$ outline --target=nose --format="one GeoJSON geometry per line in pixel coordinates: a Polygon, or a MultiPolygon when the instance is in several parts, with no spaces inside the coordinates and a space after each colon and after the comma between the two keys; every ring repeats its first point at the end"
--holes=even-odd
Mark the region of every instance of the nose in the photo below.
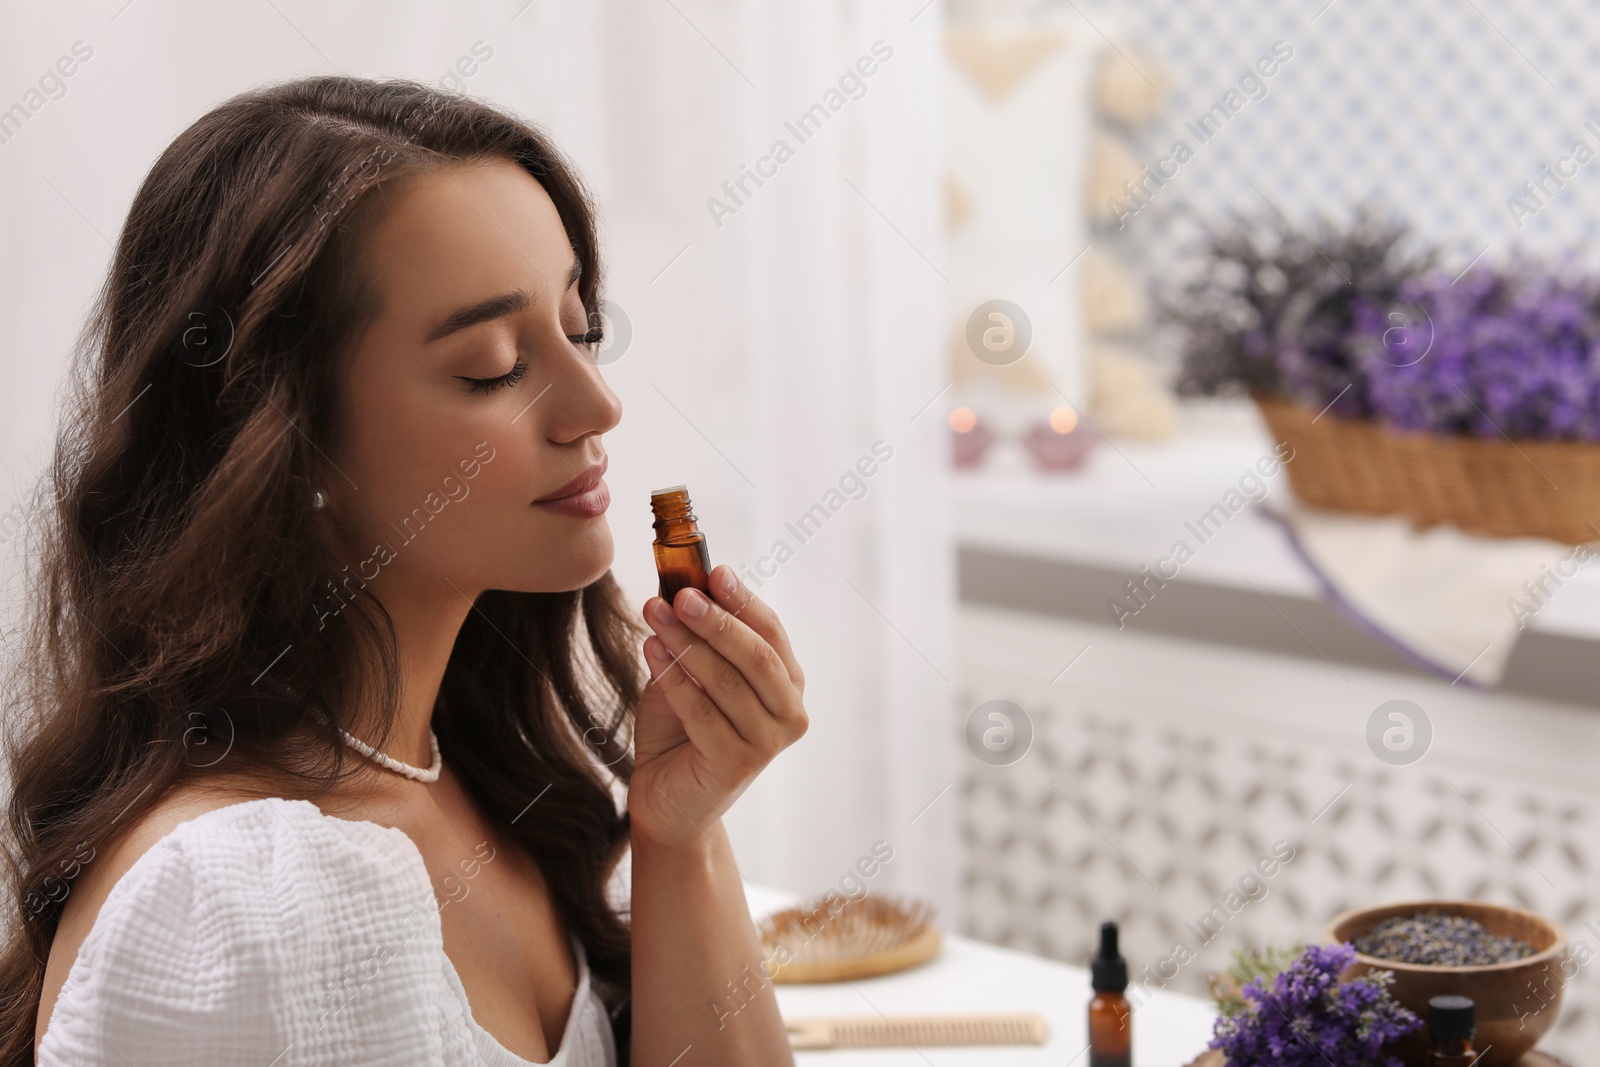
{"type": "Polygon", "coordinates": [[[559,369],[550,384],[544,422],[545,434],[552,443],[569,444],[590,435],[599,435],[611,430],[619,423],[622,409],[619,399],[604,381],[599,368],[584,352],[567,341],[563,335],[561,341],[566,351],[565,358],[558,361],[559,369]]]}

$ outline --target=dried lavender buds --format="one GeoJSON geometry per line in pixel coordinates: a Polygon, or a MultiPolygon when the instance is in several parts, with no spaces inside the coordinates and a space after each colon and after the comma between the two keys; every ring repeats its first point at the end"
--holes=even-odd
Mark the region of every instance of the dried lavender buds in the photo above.
{"type": "Polygon", "coordinates": [[[1413,917],[1395,916],[1379,922],[1367,934],[1354,939],[1354,945],[1361,953],[1381,959],[1411,964],[1434,966],[1484,966],[1525,958],[1534,954],[1533,947],[1518,938],[1497,936],[1473,919],[1436,910],[1418,911],[1413,917]]]}

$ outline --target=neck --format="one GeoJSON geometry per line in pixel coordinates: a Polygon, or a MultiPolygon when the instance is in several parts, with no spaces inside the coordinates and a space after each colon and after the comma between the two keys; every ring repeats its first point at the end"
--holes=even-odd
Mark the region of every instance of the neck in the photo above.
{"type": "Polygon", "coordinates": [[[448,661],[461,627],[471,609],[477,590],[458,591],[447,582],[426,585],[407,581],[407,574],[380,575],[387,580],[381,590],[375,581],[369,586],[393,619],[397,640],[399,675],[399,698],[395,722],[385,744],[376,743],[380,731],[372,715],[358,715],[349,732],[392,758],[419,768],[428,768],[433,760],[429,739],[433,713],[448,661]]]}

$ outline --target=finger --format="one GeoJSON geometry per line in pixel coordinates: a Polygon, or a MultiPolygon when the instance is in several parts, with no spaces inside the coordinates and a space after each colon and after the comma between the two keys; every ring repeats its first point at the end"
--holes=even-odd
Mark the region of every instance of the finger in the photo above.
{"type": "Polygon", "coordinates": [[[804,684],[804,676],[796,658],[788,634],[773,609],[751,591],[744,583],[740,582],[733,568],[723,563],[711,571],[710,589],[718,603],[764,638],[780,656],[794,684],[801,688],[804,684]]]}
{"type": "Polygon", "coordinates": [[[661,674],[675,663],[675,655],[658,636],[652,634],[647,636],[643,644],[645,659],[652,685],[658,680],[661,674]]]}
{"type": "MultiPolygon", "coordinates": [[[[672,661],[672,653],[667,653],[666,662],[662,662],[657,649],[666,647],[659,637],[651,633],[650,637],[645,637],[645,665],[650,671],[650,685],[654,685],[656,680],[672,661]]],[[[666,693],[666,689],[662,689],[662,693],[666,693]]]]}
{"type": "Polygon", "coordinates": [[[651,684],[658,687],[681,722],[692,744],[716,766],[733,766],[742,758],[743,740],[715,703],[688,675],[671,650],[659,636],[651,635],[644,643],[646,657],[653,675],[651,684]]]}
{"type": "Polygon", "coordinates": [[[704,692],[745,744],[764,747],[782,740],[777,727],[761,699],[737,667],[728,661],[683,622],[663,600],[654,597],[646,604],[645,617],[677,664],[673,670],[683,673],[704,692]]]}
{"type": "Polygon", "coordinates": [[[647,621],[733,724],[742,738],[752,744],[777,749],[785,742],[783,725],[795,723],[800,698],[776,652],[750,629],[696,590],[683,590],[677,596],[683,612],[675,612],[656,597],[646,608],[647,621]]]}

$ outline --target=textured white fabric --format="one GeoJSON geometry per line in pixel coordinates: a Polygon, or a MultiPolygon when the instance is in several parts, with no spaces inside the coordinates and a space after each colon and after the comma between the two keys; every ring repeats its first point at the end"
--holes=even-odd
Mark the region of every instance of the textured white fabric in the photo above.
{"type": "MultiPolygon", "coordinates": [[[[1530,594],[1531,587],[1568,558],[1582,562],[1570,546],[1537,537],[1499,538],[1470,534],[1449,523],[1418,531],[1402,516],[1371,516],[1311,508],[1293,501],[1279,500],[1268,506],[1269,513],[1280,520],[1314,575],[1336,602],[1404,651],[1447,678],[1491,689],[1500,683],[1526,620],[1545,599],[1530,594]]],[[[1562,583],[1559,575],[1546,596],[1562,583]]]]}
{"type": "MultiPolygon", "coordinates": [[[[473,1019],[464,987],[443,948],[439,908],[420,851],[402,830],[328,816],[309,801],[269,798],[228,805],[183,822],[139,858],[112,888],[63,984],[39,1050],[39,1067],[186,1065],[213,1067],[300,1067],[444,1064],[520,1067],[531,1062],[508,1051],[473,1019]]],[[[573,937],[579,981],[564,1035],[550,1063],[570,1067],[615,1067],[616,1054],[604,1003],[592,987],[584,946],[573,937]]]]}

